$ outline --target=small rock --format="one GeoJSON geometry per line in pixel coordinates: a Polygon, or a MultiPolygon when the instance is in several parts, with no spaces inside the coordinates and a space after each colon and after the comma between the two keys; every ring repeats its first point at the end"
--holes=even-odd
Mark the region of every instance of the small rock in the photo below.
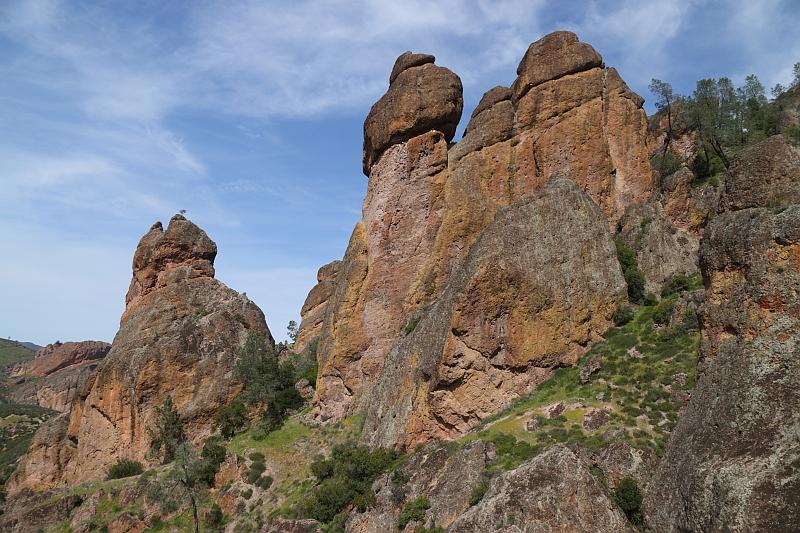
{"type": "Polygon", "coordinates": [[[314,388],[310,384],[310,382],[306,379],[302,379],[295,383],[295,388],[299,394],[303,399],[308,399],[312,397],[314,393],[314,388]]]}
{"type": "Polygon", "coordinates": [[[599,401],[604,401],[605,397],[605,393],[603,392],[601,392],[596,395],[596,399],[599,401]]]}
{"type": "Polygon", "coordinates": [[[551,405],[544,408],[543,411],[547,418],[552,418],[558,416],[564,412],[566,405],[563,401],[551,405]]]}
{"type": "Polygon", "coordinates": [[[541,421],[540,417],[537,416],[525,422],[525,430],[528,431],[534,431],[540,427],[541,425],[541,421]]]}
{"type": "Polygon", "coordinates": [[[588,408],[584,415],[583,426],[585,430],[592,431],[597,430],[610,420],[610,416],[605,410],[593,408],[588,408]]]}
{"type": "Polygon", "coordinates": [[[581,365],[579,370],[580,380],[583,385],[589,382],[591,375],[601,369],[600,358],[596,356],[594,356],[581,365]]]}

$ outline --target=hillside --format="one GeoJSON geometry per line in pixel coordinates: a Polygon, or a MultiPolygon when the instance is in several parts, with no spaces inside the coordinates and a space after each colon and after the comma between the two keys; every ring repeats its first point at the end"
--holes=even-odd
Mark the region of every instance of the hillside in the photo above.
{"type": "Polygon", "coordinates": [[[32,359],[39,347],[35,349],[33,344],[5,339],[0,339],[0,368],[7,367],[16,363],[32,359]]]}

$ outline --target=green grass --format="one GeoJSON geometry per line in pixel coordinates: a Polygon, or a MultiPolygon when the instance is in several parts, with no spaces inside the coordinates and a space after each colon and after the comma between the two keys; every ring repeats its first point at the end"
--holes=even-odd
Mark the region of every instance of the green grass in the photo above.
{"type": "Polygon", "coordinates": [[[501,468],[510,468],[521,462],[533,449],[537,453],[557,443],[578,444],[597,449],[610,443],[609,437],[615,431],[636,448],[650,448],[660,453],[677,417],[677,410],[683,405],[680,400],[672,401],[668,388],[690,390],[695,380],[699,332],[684,328],[666,329],[653,327],[654,307],[639,307],[632,321],[621,327],[613,328],[606,333],[605,340],[597,344],[581,359],[581,363],[593,357],[600,359],[601,369],[592,375],[589,383],[581,384],[577,367],[556,369],[552,378],[544,382],[531,394],[497,414],[484,420],[481,425],[459,441],[466,442],[478,439],[503,442],[507,450],[500,454],[497,465],[501,468]],[[605,409],[610,419],[598,429],[590,431],[583,428],[584,416],[589,408],[605,409]],[[547,419],[544,409],[563,401],[566,409],[558,416],[547,419]],[[686,374],[688,382],[682,387],[672,386],[673,378],[678,373],[686,374]],[[539,424],[532,432],[526,429],[526,422],[538,417],[539,424]],[[516,445],[504,436],[516,438],[516,445]],[[643,414],[646,419],[636,419],[643,414]]]}
{"type": "Polygon", "coordinates": [[[19,457],[25,453],[35,432],[41,424],[57,413],[37,406],[2,402],[0,406],[0,486],[2,486],[13,471],[19,457]]]}
{"type": "Polygon", "coordinates": [[[22,361],[29,360],[33,358],[36,352],[30,348],[17,341],[4,339],[0,339],[0,367],[6,367],[22,361]]]}

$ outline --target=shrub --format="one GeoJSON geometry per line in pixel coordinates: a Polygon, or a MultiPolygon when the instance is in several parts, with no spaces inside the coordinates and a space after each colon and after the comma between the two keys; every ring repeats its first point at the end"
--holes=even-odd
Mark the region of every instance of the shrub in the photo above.
{"type": "Polygon", "coordinates": [[[257,479],[255,483],[256,486],[263,490],[266,490],[270,488],[273,482],[273,478],[268,475],[267,476],[263,476],[257,479]]]}
{"type": "Polygon", "coordinates": [[[783,132],[784,135],[789,142],[797,146],[800,145],[800,124],[794,123],[796,124],[787,125],[783,132]]]}
{"type": "Polygon", "coordinates": [[[695,278],[695,277],[687,275],[683,273],[674,274],[662,289],[661,296],[664,297],[695,289],[699,284],[695,278]]]}
{"type": "Polygon", "coordinates": [[[504,433],[500,433],[492,436],[489,440],[495,444],[497,457],[497,464],[501,467],[506,469],[515,467],[533,456],[538,452],[538,448],[524,441],[519,441],[512,435],[504,433]]]}
{"type": "Polygon", "coordinates": [[[253,490],[251,488],[245,489],[247,490],[242,491],[240,495],[246,500],[249,500],[251,497],[253,493],[253,490]]]}
{"type": "Polygon", "coordinates": [[[260,430],[268,432],[279,428],[290,410],[302,405],[302,399],[294,386],[295,374],[293,366],[289,363],[279,364],[273,348],[268,344],[263,335],[251,331],[242,347],[237,350],[238,358],[234,367],[234,375],[245,384],[245,398],[250,404],[264,406],[266,410],[262,420],[263,424],[260,430]]]}
{"type": "Polygon", "coordinates": [[[618,260],[619,260],[628,289],[628,295],[631,302],[640,303],[644,296],[644,290],[645,280],[644,276],[638,267],[636,259],[636,253],[618,238],[615,242],[618,260]]]}
{"type": "Polygon", "coordinates": [[[624,305],[626,306],[620,306],[614,313],[612,318],[615,326],[619,327],[625,325],[633,319],[634,315],[634,309],[630,306],[624,305]]]}
{"type": "Polygon", "coordinates": [[[658,304],[658,298],[652,293],[648,292],[645,296],[642,302],[642,305],[649,307],[653,306],[658,304]]]}
{"type": "Polygon", "coordinates": [[[629,477],[622,479],[617,487],[613,491],[612,496],[614,501],[623,511],[632,523],[637,524],[641,523],[640,508],[642,501],[642,496],[636,481],[629,477]]]}
{"type": "Polygon", "coordinates": [[[330,458],[319,457],[312,462],[311,467],[312,474],[316,477],[319,483],[311,493],[310,498],[298,506],[297,511],[299,515],[313,518],[324,523],[329,523],[351,505],[363,510],[375,500],[371,486],[377,477],[388,470],[398,458],[393,450],[379,448],[374,450],[351,443],[334,446],[330,458]]]}
{"type": "Polygon", "coordinates": [[[210,530],[215,531],[221,530],[224,520],[224,515],[220,507],[217,503],[214,503],[206,515],[206,524],[210,530]]]}
{"type": "Polygon", "coordinates": [[[220,434],[225,438],[231,438],[247,424],[247,411],[243,402],[236,400],[235,401],[219,409],[215,415],[215,420],[220,430],[220,434]]]}
{"type": "Polygon", "coordinates": [[[665,325],[669,322],[674,306],[674,301],[670,299],[665,299],[660,302],[656,307],[653,313],[653,323],[661,325],[665,325]]]}
{"type": "Polygon", "coordinates": [[[174,460],[177,449],[186,439],[182,422],[174,405],[172,398],[168,395],[161,406],[155,408],[155,421],[153,426],[146,429],[150,439],[150,451],[155,455],[161,455],[163,464],[169,463],[174,460]]]}
{"type": "Polygon", "coordinates": [[[216,474],[220,466],[225,461],[226,452],[225,448],[219,441],[218,437],[210,437],[205,441],[198,460],[192,464],[194,470],[193,475],[197,481],[209,486],[213,486],[216,474]]]}
{"type": "Polygon", "coordinates": [[[122,458],[108,468],[107,475],[107,479],[117,479],[129,477],[142,474],[143,470],[143,466],[140,462],[133,460],[122,458]]]}
{"type": "Polygon", "coordinates": [[[404,328],[404,335],[407,335],[414,331],[420,320],[420,317],[416,317],[409,321],[404,328]]]}
{"type": "Polygon", "coordinates": [[[425,517],[425,513],[431,506],[427,497],[423,496],[419,496],[404,505],[398,517],[398,530],[403,531],[407,524],[413,521],[422,522],[425,517]]]}
{"type": "Polygon", "coordinates": [[[469,505],[471,506],[475,505],[481,501],[485,494],[488,490],[490,485],[488,479],[484,478],[472,489],[470,494],[469,501],[469,505]]]}
{"type": "Polygon", "coordinates": [[[665,152],[667,153],[656,154],[651,159],[651,166],[658,174],[661,179],[674,173],[681,167],[682,161],[677,155],[670,151],[665,152]]]}

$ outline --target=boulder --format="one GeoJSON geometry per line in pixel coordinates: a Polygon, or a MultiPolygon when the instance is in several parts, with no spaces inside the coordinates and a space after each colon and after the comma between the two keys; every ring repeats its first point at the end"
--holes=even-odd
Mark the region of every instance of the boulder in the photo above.
{"type": "Polygon", "coordinates": [[[299,353],[306,349],[311,343],[318,339],[321,332],[328,301],[333,294],[335,288],[336,278],[341,262],[337,260],[320,267],[317,276],[317,283],[309,293],[301,309],[301,321],[294,344],[294,350],[299,353]]]}
{"type": "Polygon", "coordinates": [[[652,202],[647,204],[634,205],[627,209],[618,226],[620,230],[618,237],[629,247],[637,253],[637,263],[645,278],[645,291],[659,294],[663,286],[676,274],[691,274],[697,272],[699,239],[696,235],[679,229],[665,217],[660,203],[652,202]]]}
{"type": "Polygon", "coordinates": [[[400,56],[396,62],[389,88],[386,94],[372,106],[364,125],[363,170],[366,175],[370,175],[370,170],[384,151],[392,145],[406,141],[420,134],[435,130],[443,134],[447,142],[453,138],[463,109],[462,85],[460,78],[448,69],[434,65],[431,56],[407,53],[400,56]]]}
{"type": "Polygon", "coordinates": [[[564,76],[604,66],[602,58],[589,44],[580,42],[578,38],[574,33],[566,31],[558,31],[549,34],[529,46],[517,69],[517,78],[513,86],[513,91],[515,99],[519,100],[532,88],[548,81],[555,80],[564,76]]]}
{"type": "Polygon", "coordinates": [[[99,341],[82,341],[50,344],[38,351],[33,359],[19,364],[12,368],[9,375],[13,377],[45,377],[67,367],[97,360],[104,358],[112,346],[108,343],[99,341]]]}

